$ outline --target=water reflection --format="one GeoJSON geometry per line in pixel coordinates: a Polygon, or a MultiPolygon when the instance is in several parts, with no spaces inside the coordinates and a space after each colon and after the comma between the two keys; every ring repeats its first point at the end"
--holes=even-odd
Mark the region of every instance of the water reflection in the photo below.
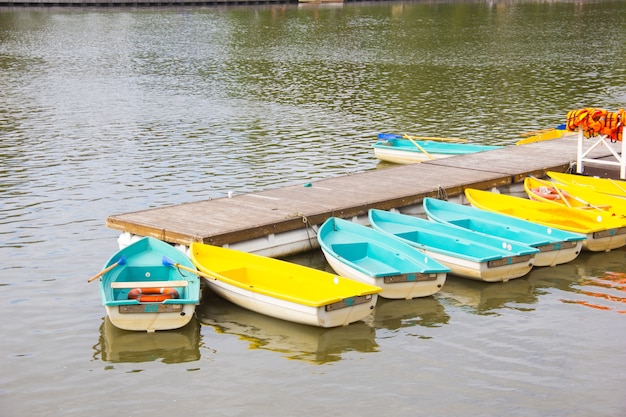
{"type": "Polygon", "coordinates": [[[284,358],[305,361],[314,364],[323,364],[341,360],[344,354],[351,351],[364,352],[376,352],[378,348],[375,338],[375,330],[363,322],[354,323],[348,326],[327,329],[293,323],[258,314],[242,308],[222,299],[206,288],[202,298],[202,303],[197,310],[197,314],[202,325],[211,326],[217,333],[237,335],[243,341],[249,343],[249,349],[260,349],[280,353],[284,358]]]}
{"type": "Polygon", "coordinates": [[[626,259],[626,249],[622,248],[605,253],[583,253],[582,258],[576,260],[571,264],[575,271],[575,278],[565,289],[571,293],[561,299],[563,303],[577,304],[595,309],[626,314],[626,268],[624,268],[624,259],[626,259]]]}
{"type": "Polygon", "coordinates": [[[500,315],[499,309],[510,308],[522,309],[520,306],[513,307],[515,304],[524,305],[524,309],[537,302],[537,297],[533,290],[533,286],[524,278],[513,279],[507,282],[489,283],[464,279],[453,277],[449,277],[444,286],[436,296],[449,302],[454,305],[458,306],[467,307],[473,313],[480,315],[500,315]]]}
{"type": "Polygon", "coordinates": [[[446,312],[444,307],[435,297],[425,297],[408,300],[392,300],[379,298],[374,314],[372,324],[377,328],[385,328],[391,330],[395,330],[407,327],[412,327],[417,325],[427,327],[439,327],[449,322],[450,317],[446,312]]]}
{"type": "Polygon", "coordinates": [[[118,363],[133,363],[159,361],[168,364],[190,362],[200,360],[200,323],[195,319],[182,328],[168,331],[161,331],[152,333],[127,331],[116,328],[106,316],[101,326],[99,342],[94,347],[94,358],[107,362],[118,363]]]}

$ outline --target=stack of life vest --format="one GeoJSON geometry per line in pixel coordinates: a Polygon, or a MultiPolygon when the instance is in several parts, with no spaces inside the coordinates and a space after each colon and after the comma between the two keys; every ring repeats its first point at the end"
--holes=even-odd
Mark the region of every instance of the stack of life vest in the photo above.
{"type": "Polygon", "coordinates": [[[626,112],[623,108],[616,112],[612,112],[602,109],[588,108],[583,109],[568,111],[566,125],[568,130],[574,131],[580,128],[586,138],[600,135],[604,135],[612,141],[623,141],[623,128],[626,123],[626,112]]]}

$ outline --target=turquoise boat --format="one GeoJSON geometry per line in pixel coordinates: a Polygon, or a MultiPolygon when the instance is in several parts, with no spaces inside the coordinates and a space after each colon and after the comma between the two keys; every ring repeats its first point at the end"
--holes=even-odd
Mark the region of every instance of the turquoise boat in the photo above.
{"type": "Polygon", "coordinates": [[[195,266],[185,254],[168,244],[152,237],[144,237],[117,252],[106,262],[103,270],[87,281],[92,281],[99,277],[101,298],[109,319],[115,327],[126,330],[153,332],[157,330],[167,330],[181,328],[191,321],[200,297],[200,283],[195,266]]]}
{"type": "Polygon", "coordinates": [[[378,160],[400,164],[410,164],[450,157],[492,150],[501,148],[500,146],[484,145],[465,143],[448,142],[429,140],[414,140],[409,137],[396,134],[382,133],[377,136],[380,140],[373,145],[375,155],[378,160]]]}
{"type": "Polygon", "coordinates": [[[535,257],[539,250],[510,240],[481,234],[473,231],[454,226],[412,216],[380,210],[370,209],[369,214],[370,224],[376,229],[413,246],[442,264],[450,268],[450,274],[466,278],[488,282],[505,281],[526,275],[533,267],[535,257]]]}
{"type": "Polygon", "coordinates": [[[480,233],[505,239],[536,248],[540,251],[535,256],[534,266],[552,266],[569,262],[577,257],[582,252],[582,246],[586,236],[578,233],[570,232],[542,225],[517,218],[487,211],[472,207],[431,198],[425,198],[423,202],[424,211],[430,220],[453,225],[480,233]]]}
{"type": "Polygon", "coordinates": [[[336,274],[382,288],[381,297],[396,299],[409,299],[432,295],[441,289],[445,282],[449,268],[432,259],[409,245],[366,226],[338,218],[331,217],[322,224],[317,235],[319,244],[328,263],[336,274]]]}

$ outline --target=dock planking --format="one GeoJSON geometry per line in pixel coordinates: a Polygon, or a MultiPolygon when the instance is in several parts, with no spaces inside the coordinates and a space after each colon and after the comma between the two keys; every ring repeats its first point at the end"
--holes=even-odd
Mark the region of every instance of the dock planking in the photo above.
{"type": "MultiPolygon", "coordinates": [[[[186,246],[195,241],[220,246],[292,231],[323,223],[330,216],[349,218],[366,215],[369,208],[387,210],[419,205],[425,197],[436,197],[441,194],[451,197],[461,194],[465,188],[487,189],[521,183],[527,175],[543,177],[547,170],[565,172],[577,158],[577,141],[567,137],[520,146],[506,146],[501,149],[407,165],[401,165],[312,182],[309,187],[300,184],[229,197],[180,204],[109,216],[106,221],[106,227],[135,235],[155,237],[167,242],[186,246]]],[[[606,156],[609,152],[600,148],[593,156],[598,158],[606,156]]]]}

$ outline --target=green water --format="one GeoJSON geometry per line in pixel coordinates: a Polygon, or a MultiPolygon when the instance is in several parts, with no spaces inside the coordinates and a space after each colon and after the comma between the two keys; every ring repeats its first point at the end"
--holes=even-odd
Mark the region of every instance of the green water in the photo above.
{"type": "MultiPolygon", "coordinates": [[[[107,324],[96,285],[85,283],[117,248],[117,233],[104,225],[108,215],[301,183],[379,168],[371,147],[379,131],[465,138],[475,143],[513,144],[521,133],[562,124],[567,110],[591,106],[616,110],[626,103],[626,32],[622,30],[626,1],[430,1],[418,2],[350,3],[346,5],[121,9],[0,9],[0,320],[2,335],[0,414],[8,416],[151,416],[155,415],[280,416],[381,416],[611,416],[624,415],[625,315],[626,250],[582,255],[567,266],[534,269],[527,277],[502,284],[484,284],[451,278],[436,296],[418,300],[381,302],[368,320],[340,329],[308,328],[274,320],[236,308],[209,293],[197,310],[198,320],[178,331],[145,335],[118,331],[107,324]]],[[[293,257],[295,262],[327,269],[320,251],[293,257]]]]}

